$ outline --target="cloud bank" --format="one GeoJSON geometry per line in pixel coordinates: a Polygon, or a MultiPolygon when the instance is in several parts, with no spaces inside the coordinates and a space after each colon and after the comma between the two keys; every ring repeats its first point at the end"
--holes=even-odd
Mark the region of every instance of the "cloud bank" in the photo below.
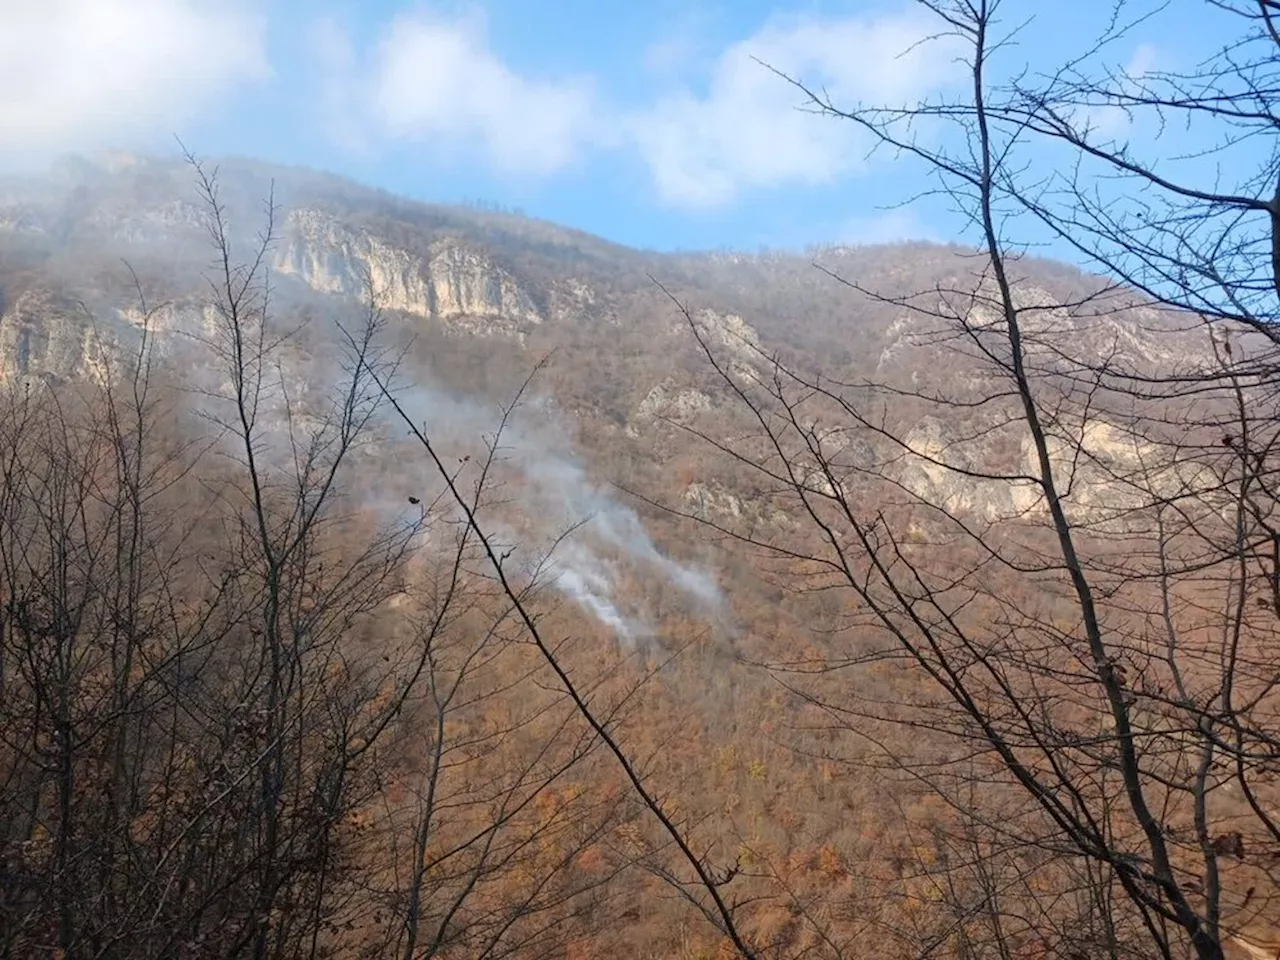
{"type": "Polygon", "coordinates": [[[681,205],[708,206],[730,202],[747,190],[793,184],[820,185],[854,172],[860,167],[863,140],[851,125],[802,111],[805,95],[786,77],[828,94],[835,104],[852,106],[865,100],[900,105],[930,93],[956,73],[952,58],[939,51],[942,41],[925,42],[937,26],[914,12],[868,18],[809,18],[771,25],[725,51],[717,59],[704,92],[685,91],[663,99],[634,117],[630,132],[646,160],[660,197],[681,205]]]}
{"type": "Polygon", "coordinates": [[[169,135],[186,120],[242,84],[266,78],[270,73],[265,45],[266,20],[246,4],[229,0],[7,0],[0,7],[0,160],[41,161],[59,152],[124,146],[153,137],[169,135]]]}
{"type": "Polygon", "coordinates": [[[913,10],[876,16],[808,17],[774,21],[710,59],[702,85],[690,83],[637,106],[610,102],[590,78],[576,75],[534,76],[510,68],[490,45],[484,19],[474,14],[451,16],[420,10],[394,18],[370,48],[357,53],[331,24],[317,38],[316,57],[328,67],[329,101],[348,112],[341,128],[362,131],[352,142],[366,149],[418,143],[438,155],[475,155],[501,174],[542,177],[559,173],[592,156],[629,157],[642,162],[660,199],[672,205],[703,208],[729,204],[749,191],[795,184],[823,185],[860,169],[862,140],[851,126],[798,110],[804,96],[781,73],[828,92],[837,103],[853,104],[863,100],[903,103],[927,94],[955,74],[955,65],[940,41],[927,39],[936,26],[913,10]]]}
{"type": "Polygon", "coordinates": [[[379,134],[389,139],[435,144],[443,142],[478,153],[499,172],[544,176],[570,165],[591,138],[595,100],[589,80],[575,77],[545,79],[517,74],[488,48],[484,19],[474,14],[453,20],[421,12],[394,19],[376,50],[366,77],[370,120],[379,134]]]}

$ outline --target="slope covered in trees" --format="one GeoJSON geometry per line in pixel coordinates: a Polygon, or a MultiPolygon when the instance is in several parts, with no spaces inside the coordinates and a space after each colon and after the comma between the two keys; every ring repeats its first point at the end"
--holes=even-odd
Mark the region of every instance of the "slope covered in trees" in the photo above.
{"type": "Polygon", "coordinates": [[[812,106],[915,158],[978,226],[970,244],[823,249],[811,256],[656,255],[502,212],[414,204],[306,170],[131,158],[68,163],[44,178],[0,185],[0,954],[75,957],[1154,957],[1270,955],[1276,947],[1279,552],[1275,492],[1275,202],[1249,181],[1234,191],[1174,177],[1075,122],[1100,104],[1270,132],[1275,4],[1234,7],[1242,43],[1194,76],[1056,75],[1037,88],[990,79],[999,22],[989,4],[928,4],[967,52],[974,90],[952,104],[847,111],[800,86],[812,106]],[[1021,255],[1011,208],[1030,215],[1093,267],[1092,273],[1021,255]],[[1080,157],[1071,181],[1032,191],[1019,152],[1043,140],[1080,157]],[[959,140],[917,142],[910,122],[955,123],[959,140]],[[1090,189],[1118,174],[1136,182],[1135,200],[1090,189]]]}

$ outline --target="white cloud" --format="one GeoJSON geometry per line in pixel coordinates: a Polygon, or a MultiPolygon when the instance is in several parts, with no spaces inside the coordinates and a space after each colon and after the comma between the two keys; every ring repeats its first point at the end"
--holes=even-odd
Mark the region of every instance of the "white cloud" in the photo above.
{"type": "Polygon", "coordinates": [[[1152,44],[1143,43],[1138,46],[1126,67],[1124,71],[1126,78],[1131,81],[1141,81],[1157,67],[1160,58],[1156,49],[1152,44]]]}
{"type": "Polygon", "coordinates": [[[705,7],[689,5],[667,22],[662,34],[643,48],[640,58],[642,65],[651,78],[664,82],[681,78],[704,68],[709,59],[709,36],[715,29],[714,19],[705,7]]]}
{"type": "Polygon", "coordinates": [[[37,160],[57,151],[91,149],[169,132],[236,83],[268,77],[264,19],[233,0],[2,0],[0,7],[0,157],[37,160]]]}
{"type": "Polygon", "coordinates": [[[868,216],[855,217],[846,222],[842,230],[840,239],[841,243],[866,245],[887,244],[911,240],[924,240],[935,241],[939,239],[937,232],[923,221],[914,211],[906,207],[897,207],[868,216]]]}
{"type": "Polygon", "coordinates": [[[686,91],[662,100],[633,117],[631,133],[648,164],[660,195],[669,202],[694,206],[725,204],[745,191],[791,183],[820,184],[857,170],[865,142],[852,125],[798,110],[804,96],[761,62],[816,89],[824,89],[836,104],[852,106],[863,100],[890,104],[905,103],[940,86],[957,70],[950,47],[943,40],[926,40],[938,28],[936,23],[913,12],[874,18],[807,19],[770,25],[724,52],[715,65],[705,95],[686,91]]]}
{"type": "MultiPolygon", "coordinates": [[[[1115,139],[1130,131],[1133,121],[1133,114],[1120,105],[1102,103],[1081,109],[1077,120],[1094,138],[1115,139]]],[[[1145,43],[1138,46],[1128,62],[1116,72],[1115,77],[1118,90],[1123,94],[1131,96],[1140,96],[1142,83],[1157,66],[1159,58],[1155,47],[1145,43]]]]}
{"type": "Polygon", "coordinates": [[[373,57],[365,80],[370,100],[372,125],[377,136],[422,142],[445,151],[460,146],[478,148],[494,168],[506,173],[545,175],[569,166],[593,135],[594,96],[590,82],[579,78],[544,79],[520,75],[501,61],[489,47],[483,20],[476,16],[449,19],[421,11],[394,19],[373,57]]]}
{"type": "Polygon", "coordinates": [[[326,135],[346,149],[367,159],[376,152],[364,127],[359,101],[362,95],[357,79],[359,67],[358,56],[345,29],[335,19],[325,18],[312,23],[308,38],[319,74],[315,83],[317,94],[313,107],[316,120],[326,135]]]}
{"type": "Polygon", "coordinates": [[[725,204],[756,188],[827,183],[858,170],[867,143],[850,125],[797,110],[802,95],[762,63],[828,92],[837,103],[906,102],[932,91],[956,72],[952,46],[928,38],[938,24],[914,11],[877,17],[805,18],[776,21],[711,58],[701,56],[700,19],[691,14],[642,54],[645,68],[663,81],[651,101],[630,109],[598,95],[592,78],[567,74],[537,75],[516,69],[492,48],[482,14],[448,15],[422,6],[389,21],[377,42],[355,51],[344,31],[324,21],[313,31],[312,46],[323,75],[319,100],[329,134],[348,148],[370,154],[395,143],[420,144],[425,155],[457,162],[479,160],[500,173],[538,177],[558,173],[589,154],[614,159],[625,150],[645,163],[662,200],[693,207],[725,204]],[[702,91],[680,80],[695,60],[710,67],[702,91]]]}
{"type": "Polygon", "coordinates": [[[695,34],[687,29],[672,31],[660,39],[648,45],[642,53],[642,61],[645,68],[649,73],[662,78],[678,75],[682,71],[689,69],[689,65],[697,60],[700,52],[699,42],[695,34]]]}

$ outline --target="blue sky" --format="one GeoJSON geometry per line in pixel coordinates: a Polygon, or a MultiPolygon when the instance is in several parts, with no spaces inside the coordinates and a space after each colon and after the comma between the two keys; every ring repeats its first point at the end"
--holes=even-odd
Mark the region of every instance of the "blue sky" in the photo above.
{"type": "MultiPolygon", "coordinates": [[[[496,202],[633,245],[661,248],[794,247],[812,243],[954,238],[960,226],[942,204],[923,202],[886,210],[919,189],[918,170],[884,156],[866,157],[866,143],[846,124],[797,112],[795,92],[752,60],[754,55],[829,91],[838,102],[903,101],[956,89],[964,78],[944,44],[917,44],[935,25],[916,3],[879,0],[767,3],[757,0],[606,2],[599,0],[372,0],[323,3],[291,0],[0,0],[0,166],[38,166],[60,152],[119,149],[170,154],[175,133],[200,154],[238,153],[318,167],[423,200],[496,202]]],[[[1178,69],[1205,57],[1233,25],[1202,0],[1172,0],[1164,11],[1106,52],[1107,59],[1130,69],[1178,69]]],[[[1007,70],[1051,64],[1084,48],[1110,15],[1113,0],[1005,0],[1006,24],[1029,22],[1001,61],[1007,70]]]]}

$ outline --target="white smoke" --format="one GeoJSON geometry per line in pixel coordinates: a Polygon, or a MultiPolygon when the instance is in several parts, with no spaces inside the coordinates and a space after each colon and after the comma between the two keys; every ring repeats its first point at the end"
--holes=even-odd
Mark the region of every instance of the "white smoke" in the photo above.
{"type": "Polygon", "coordinates": [[[635,568],[637,572],[661,578],[705,612],[719,612],[723,596],[711,573],[680,563],[659,549],[635,511],[618,500],[608,489],[592,482],[582,465],[567,453],[530,445],[522,434],[511,457],[523,480],[520,500],[557,530],[577,525],[569,542],[560,544],[550,559],[550,571],[556,578],[556,587],[625,639],[634,639],[652,629],[640,610],[624,614],[618,594],[623,575],[620,560],[635,568]]]}
{"type": "MultiPolygon", "coordinates": [[[[552,400],[530,400],[506,422],[499,440],[491,497],[502,502],[488,509],[487,528],[529,555],[550,541],[555,547],[538,565],[555,589],[624,641],[634,642],[653,630],[643,603],[627,603],[620,594],[627,573],[662,579],[701,612],[720,617],[724,596],[711,572],[679,562],[658,548],[638,514],[604,486],[592,481],[559,424],[552,400]]],[[[494,434],[500,414],[474,400],[425,386],[396,392],[400,404],[450,462],[480,463],[486,454],[484,438],[494,434]]]]}
{"type": "Polygon", "coordinates": [[[552,561],[551,570],[556,588],[588,612],[620,638],[630,642],[636,639],[639,631],[634,619],[623,613],[613,602],[614,583],[599,558],[583,553],[576,544],[570,543],[552,561]]]}

